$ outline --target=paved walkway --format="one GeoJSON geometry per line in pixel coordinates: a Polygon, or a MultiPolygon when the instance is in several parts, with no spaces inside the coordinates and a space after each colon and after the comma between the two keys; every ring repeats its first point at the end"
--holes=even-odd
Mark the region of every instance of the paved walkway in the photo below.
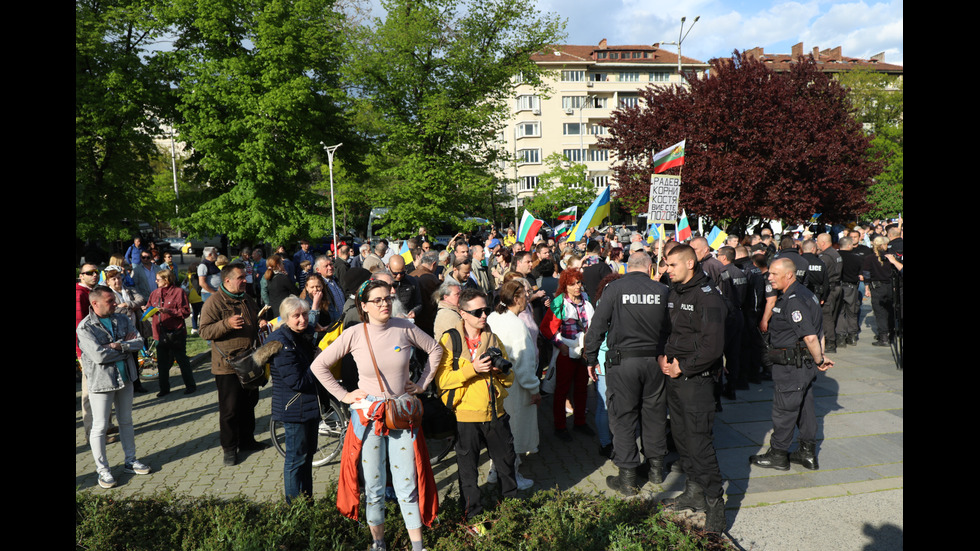
{"type": "MultiPolygon", "coordinates": [[[[820,471],[808,471],[797,465],[784,472],[749,467],[748,456],[766,448],[771,429],[772,384],[767,382],[739,392],[736,401],[723,400],[724,411],[717,416],[715,443],[726,486],[729,535],[743,549],[901,549],[903,545],[903,371],[897,370],[888,348],[871,347],[873,317],[867,317],[859,346],[845,348],[833,356],[837,367],[818,376],[816,388],[820,471]]],[[[134,411],[138,457],[154,468],[150,476],[122,474],[122,446],[110,443],[107,454],[119,485],[109,491],[98,488],[90,448],[85,440],[80,411],[80,384],[76,386],[76,487],[123,496],[153,493],[167,486],[188,495],[245,496],[259,500],[277,500],[283,496],[283,461],[274,448],[241,455],[239,466],[223,467],[218,439],[218,417],[216,392],[207,357],[195,370],[198,392],[185,397],[177,368],[173,368],[174,393],[156,399],[157,384],[151,379],[145,385],[151,392],[136,396],[134,411]]],[[[605,486],[605,477],[618,472],[613,464],[597,454],[597,442],[576,434],[574,442],[566,444],[552,436],[549,398],[540,407],[541,451],[526,458],[520,472],[535,481],[535,487],[612,494],[605,486]]],[[[454,455],[434,468],[442,499],[459,497],[454,455]]],[[[257,409],[257,438],[268,440],[272,385],[262,389],[257,409]]],[[[647,483],[642,492],[645,497],[663,498],[683,490],[683,475],[670,473],[661,487],[647,483]]],[[[318,489],[336,477],[337,462],[314,470],[314,484],[318,489]]],[[[690,517],[695,524],[703,523],[703,514],[690,517]]]]}

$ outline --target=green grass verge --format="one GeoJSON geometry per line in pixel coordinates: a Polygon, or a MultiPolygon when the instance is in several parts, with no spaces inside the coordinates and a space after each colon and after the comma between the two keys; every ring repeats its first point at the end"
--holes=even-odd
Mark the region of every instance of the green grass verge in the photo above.
{"type": "MultiPolygon", "coordinates": [[[[366,549],[370,544],[368,529],[363,523],[357,523],[340,515],[335,505],[336,488],[327,487],[324,498],[313,501],[297,500],[290,506],[284,502],[253,502],[244,498],[186,497],[167,491],[151,496],[124,498],[88,491],[76,492],[76,541],[78,549],[101,550],[294,550],[317,549],[333,550],[366,549]]],[[[442,502],[439,517],[433,527],[422,529],[428,550],[615,550],[620,551],[733,549],[722,537],[701,535],[674,523],[651,502],[605,498],[555,490],[538,491],[524,500],[505,500],[475,520],[488,524],[489,532],[479,539],[467,534],[456,498],[442,502]]],[[[390,549],[410,549],[409,539],[396,504],[387,503],[386,537],[390,549]]]]}
{"type": "Polygon", "coordinates": [[[188,330],[188,334],[186,344],[186,353],[189,358],[193,358],[199,354],[210,351],[210,345],[197,334],[191,334],[188,330]]]}

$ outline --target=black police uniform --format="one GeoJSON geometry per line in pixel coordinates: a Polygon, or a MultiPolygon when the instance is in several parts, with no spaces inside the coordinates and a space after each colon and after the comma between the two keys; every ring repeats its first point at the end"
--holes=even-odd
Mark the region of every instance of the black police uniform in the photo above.
{"type": "Polygon", "coordinates": [[[730,263],[723,266],[717,286],[725,299],[729,314],[726,326],[725,346],[724,350],[726,377],[724,395],[730,399],[735,399],[734,391],[736,387],[747,389],[747,384],[741,372],[741,354],[743,343],[743,334],[745,330],[745,322],[742,309],[748,290],[747,277],[735,264],[730,263]]]}
{"type": "Polygon", "coordinates": [[[815,295],[802,285],[794,282],[777,300],[769,326],[772,346],[775,354],[784,353],[781,360],[773,357],[772,375],[774,388],[772,417],[774,430],[770,440],[771,448],[786,453],[792,442],[795,427],[800,428],[799,441],[815,442],[817,427],[813,395],[813,383],[816,377],[816,363],[803,341],[804,336],[814,335],[819,339],[823,336],[821,307],[815,295]]]}
{"type": "Polygon", "coordinates": [[[836,326],[838,334],[838,342],[845,342],[850,345],[856,345],[860,329],[859,320],[860,309],[863,301],[863,296],[860,291],[860,277],[863,266],[863,256],[853,250],[843,250],[839,252],[842,259],[841,283],[842,293],[842,303],[836,326]]]}
{"type": "Polygon", "coordinates": [[[722,479],[713,444],[713,429],[715,410],[713,387],[713,377],[720,367],[724,346],[727,307],[719,291],[709,282],[709,278],[696,267],[694,276],[687,284],[675,283],[670,293],[669,308],[671,330],[665,349],[669,364],[676,358],[682,373],[677,378],[667,378],[667,401],[671,418],[671,429],[684,471],[689,481],[696,483],[708,498],[717,498],[723,494],[722,479]]]}
{"type": "Polygon", "coordinates": [[[798,252],[795,248],[781,250],[773,256],[770,262],[770,266],[773,260],[784,258],[788,258],[793,261],[796,267],[795,273],[797,282],[805,284],[809,264],[798,252]]]}
{"type": "Polygon", "coordinates": [[[763,314],[765,303],[765,289],[767,284],[766,277],[761,271],[750,259],[744,266],[743,271],[746,275],[747,285],[747,292],[742,307],[742,312],[744,321],[743,336],[743,345],[740,366],[740,372],[748,382],[761,383],[760,374],[763,366],[762,355],[764,348],[763,340],[759,327],[759,322],[763,314]]]}
{"type": "Polygon", "coordinates": [[[826,265],[816,254],[807,252],[801,255],[807,262],[807,273],[805,279],[805,286],[817,297],[820,302],[826,301],[829,293],[829,280],[827,276],[827,269],[826,265]]]}
{"type": "Polygon", "coordinates": [[[613,440],[614,462],[620,469],[635,469],[641,464],[635,436],[638,421],[644,453],[648,460],[661,460],[667,454],[666,441],[666,400],[664,394],[664,376],[658,365],[658,356],[663,355],[669,324],[667,309],[669,288],[641,272],[628,272],[625,276],[608,284],[597,305],[584,342],[584,356],[588,365],[597,365],[599,347],[605,338],[608,345],[606,356],[606,403],[613,440]]]}
{"type": "MultiPolygon", "coordinates": [[[[823,326],[825,334],[826,352],[834,352],[838,343],[836,322],[840,314],[843,303],[842,274],[843,266],[843,259],[836,249],[831,246],[817,255],[825,265],[829,291],[822,307],[823,313],[823,326]]],[[[846,343],[842,339],[841,346],[846,343]]]]}

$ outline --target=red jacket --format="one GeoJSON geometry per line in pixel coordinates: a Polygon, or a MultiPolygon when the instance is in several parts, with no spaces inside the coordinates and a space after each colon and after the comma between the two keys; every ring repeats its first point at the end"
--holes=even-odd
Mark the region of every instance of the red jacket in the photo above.
{"type": "Polygon", "coordinates": [[[190,306],[185,293],[182,288],[172,285],[158,288],[151,293],[147,303],[147,308],[156,306],[169,311],[168,313],[161,313],[152,317],[152,326],[153,338],[159,341],[161,336],[160,328],[171,332],[184,330],[186,333],[185,320],[190,314],[190,306]]]}
{"type": "MultiPolygon", "coordinates": [[[[373,430],[380,435],[388,432],[384,425],[384,402],[379,402],[378,407],[372,408],[366,415],[365,410],[354,410],[359,414],[351,418],[344,441],[338,484],[337,508],[346,517],[357,520],[361,493],[358,478],[358,468],[362,444],[355,423],[360,423],[360,429],[373,430]]],[[[420,514],[424,525],[430,528],[438,512],[438,493],[424,437],[419,427],[415,440],[415,455],[420,514]]]]}
{"type": "MultiPolygon", "coordinates": [[[[88,316],[90,307],[89,296],[91,289],[80,284],[81,283],[76,283],[76,328],[83,319],[88,316]]],[[[81,357],[81,352],[80,348],[78,345],[78,340],[76,334],[76,357],[81,357]]]]}

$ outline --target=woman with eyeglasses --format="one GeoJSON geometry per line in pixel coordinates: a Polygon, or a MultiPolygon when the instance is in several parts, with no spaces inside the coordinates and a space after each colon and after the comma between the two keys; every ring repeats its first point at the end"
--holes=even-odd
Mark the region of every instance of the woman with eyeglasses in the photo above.
{"type": "Polygon", "coordinates": [[[443,347],[409,320],[392,317],[391,285],[384,281],[372,280],[364,283],[356,293],[357,307],[362,323],[345,331],[314,360],[311,369],[323,386],[338,399],[351,406],[351,416],[342,456],[338,487],[337,506],[345,516],[357,520],[359,502],[358,465],[362,466],[367,506],[366,517],[373,541],[372,549],[385,549],[384,527],[386,468],[390,461],[394,489],[414,550],[422,550],[422,525],[430,526],[438,509],[438,497],[426,447],[419,428],[396,430],[386,428],[384,422],[385,396],[396,399],[402,405],[413,401],[414,395],[424,392],[433,379],[443,355],[443,347]],[[330,367],[350,352],[357,365],[358,387],[349,393],[330,371],[330,367]],[[428,363],[416,385],[410,379],[409,362],[414,347],[428,354],[428,363]]]}
{"type": "Polygon", "coordinates": [[[559,348],[555,362],[556,378],[553,405],[554,423],[556,437],[569,443],[573,438],[567,429],[565,401],[573,385],[572,401],[574,408],[574,425],[573,430],[589,436],[595,436],[594,431],[586,425],[586,410],[587,386],[589,377],[586,364],[582,355],[583,339],[594,313],[593,307],[583,296],[582,272],[577,269],[566,269],[561,274],[555,297],[540,326],[542,335],[559,348]]]}
{"type": "MultiPolygon", "coordinates": [[[[141,323],[142,307],[146,302],[146,298],[136,292],[134,288],[126,288],[124,285],[125,271],[120,265],[108,265],[103,272],[107,286],[115,293],[116,303],[116,312],[127,316],[136,328],[139,328],[141,323]]],[[[138,378],[133,381],[134,393],[145,393],[149,391],[142,386],[141,382],[138,378]]],[[[132,352],[137,364],[139,351],[132,352]]]]}
{"type": "Polygon", "coordinates": [[[157,397],[166,396],[170,391],[170,368],[175,360],[180,368],[181,375],[185,385],[184,394],[190,394],[196,391],[196,384],[193,377],[193,371],[186,353],[186,344],[187,334],[185,320],[192,312],[185,292],[176,283],[175,273],[164,268],[155,274],[157,287],[151,294],[144,309],[155,307],[160,311],[151,318],[153,337],[157,342],[157,351],[159,371],[159,390],[157,397]]]}

